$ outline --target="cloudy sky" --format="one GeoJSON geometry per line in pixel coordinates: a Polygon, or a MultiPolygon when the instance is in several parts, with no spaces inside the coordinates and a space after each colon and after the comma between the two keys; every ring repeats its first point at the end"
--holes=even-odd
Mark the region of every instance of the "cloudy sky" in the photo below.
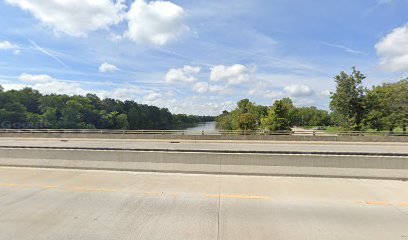
{"type": "Polygon", "coordinates": [[[233,108],[239,99],[248,98],[260,104],[269,105],[276,99],[289,96],[300,106],[312,105],[328,109],[329,94],[334,88],[333,76],[343,70],[349,71],[355,65],[368,76],[365,85],[369,86],[383,82],[392,82],[408,76],[408,0],[311,0],[174,0],[170,1],[118,0],[0,0],[0,84],[6,89],[17,89],[30,86],[44,93],[82,94],[93,92],[102,97],[127,99],[168,108],[174,113],[208,114],[219,114],[222,110],[233,108]]]}

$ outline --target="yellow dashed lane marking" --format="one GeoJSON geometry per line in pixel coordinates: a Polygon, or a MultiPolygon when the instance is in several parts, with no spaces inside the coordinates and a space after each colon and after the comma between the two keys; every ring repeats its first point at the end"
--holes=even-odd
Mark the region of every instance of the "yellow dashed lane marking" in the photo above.
{"type": "MultiPolygon", "coordinates": [[[[51,189],[67,191],[82,192],[90,192],[105,193],[118,192],[120,189],[97,188],[83,187],[78,186],[68,187],[61,187],[54,185],[45,185],[41,186],[37,185],[19,184],[13,183],[0,183],[0,187],[7,188],[34,188],[47,189],[51,190],[51,189]]],[[[265,196],[241,195],[205,194],[204,193],[204,197],[208,198],[221,199],[245,199],[262,200],[266,200],[271,199],[271,197],[265,196]]],[[[392,203],[385,201],[356,201],[356,203],[368,205],[373,206],[391,206],[408,207],[408,202],[392,203]]],[[[145,195],[158,196],[170,196],[175,198],[180,197],[180,193],[174,192],[170,193],[158,192],[142,192],[141,194],[145,195]]]]}
{"type": "Polygon", "coordinates": [[[375,205],[384,206],[391,205],[390,203],[382,201],[367,201],[366,204],[371,205],[375,205]]]}
{"type": "Polygon", "coordinates": [[[143,192],[143,194],[148,195],[156,195],[156,196],[164,194],[161,192],[143,192]]]}
{"type": "Polygon", "coordinates": [[[179,196],[179,193],[170,193],[170,196],[172,196],[176,198],[179,196]]]}
{"type": "Polygon", "coordinates": [[[64,189],[72,191],[87,192],[116,192],[119,190],[113,189],[98,188],[94,188],[78,187],[69,187],[64,189]]]}
{"type": "Polygon", "coordinates": [[[208,198],[213,198],[230,199],[270,199],[270,197],[264,196],[257,196],[239,195],[221,195],[215,194],[217,195],[211,194],[206,194],[204,195],[208,198]]]}

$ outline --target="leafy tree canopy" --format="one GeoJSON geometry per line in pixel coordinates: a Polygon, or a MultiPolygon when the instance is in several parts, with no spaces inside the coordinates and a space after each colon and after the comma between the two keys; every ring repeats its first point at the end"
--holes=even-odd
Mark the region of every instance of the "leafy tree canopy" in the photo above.
{"type": "Polygon", "coordinates": [[[122,101],[110,98],[104,99],[100,99],[96,94],[88,94],[84,96],[72,96],[57,94],[43,95],[37,91],[30,88],[25,88],[21,90],[15,90],[5,91],[0,85],[0,120],[1,128],[51,128],[74,129],[80,128],[87,129],[91,129],[95,128],[102,129],[176,129],[191,126],[199,122],[214,121],[216,118],[209,116],[196,116],[181,114],[173,114],[167,109],[137,103],[133,101],[122,101]]]}

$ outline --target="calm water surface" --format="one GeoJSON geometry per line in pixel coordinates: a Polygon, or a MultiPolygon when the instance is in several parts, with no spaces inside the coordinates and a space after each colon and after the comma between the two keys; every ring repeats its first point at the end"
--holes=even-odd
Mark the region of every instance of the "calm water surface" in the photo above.
{"type": "Polygon", "coordinates": [[[185,129],[185,131],[198,132],[198,131],[213,132],[218,132],[218,130],[216,128],[216,122],[202,122],[204,123],[199,123],[197,126],[190,128],[185,129]]]}

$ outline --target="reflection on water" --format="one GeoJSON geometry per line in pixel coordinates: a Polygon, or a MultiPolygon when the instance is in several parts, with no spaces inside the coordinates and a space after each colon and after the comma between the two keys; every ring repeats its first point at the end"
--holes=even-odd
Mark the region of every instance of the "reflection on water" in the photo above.
{"type": "Polygon", "coordinates": [[[197,126],[190,128],[185,129],[185,131],[196,132],[200,131],[211,132],[218,132],[218,130],[216,128],[216,122],[202,122],[204,123],[199,123],[197,126]]]}

